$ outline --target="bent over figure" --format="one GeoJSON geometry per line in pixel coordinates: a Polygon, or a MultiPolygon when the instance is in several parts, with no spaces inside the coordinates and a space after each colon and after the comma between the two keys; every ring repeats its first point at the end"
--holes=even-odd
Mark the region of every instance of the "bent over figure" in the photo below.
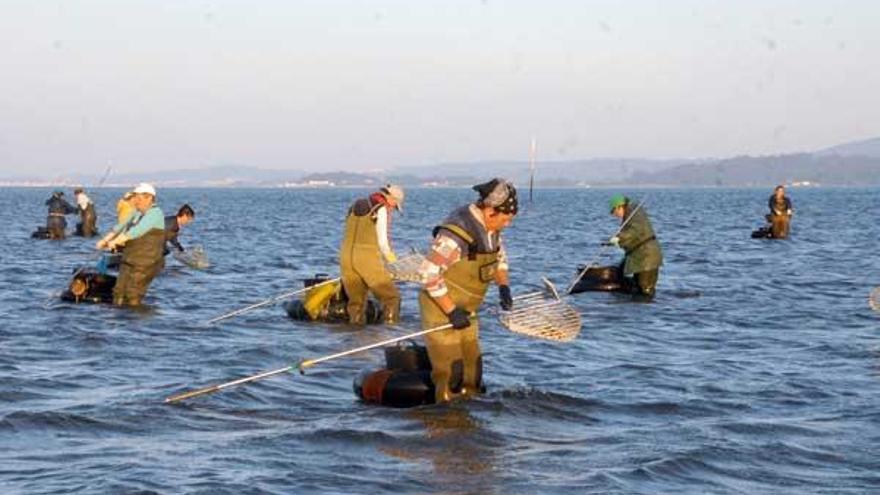
{"type": "Polygon", "coordinates": [[[650,298],[654,296],[659,276],[659,268],[663,262],[661,250],[645,208],[632,204],[628,198],[622,195],[615,195],[610,201],[611,214],[626,223],[616,237],[610,238],[610,243],[624,250],[625,254],[622,270],[624,276],[634,276],[629,285],[630,291],[650,298]]]}
{"type": "Polygon", "coordinates": [[[339,256],[342,283],[348,298],[347,308],[350,323],[356,325],[365,325],[365,314],[368,292],[372,292],[383,307],[384,323],[393,324],[399,322],[400,304],[400,294],[385,266],[385,262],[392,263],[398,259],[390,246],[389,237],[391,218],[390,207],[401,211],[405,195],[403,190],[400,186],[389,184],[368,197],[356,200],[349,209],[345,223],[345,229],[339,256]]]}

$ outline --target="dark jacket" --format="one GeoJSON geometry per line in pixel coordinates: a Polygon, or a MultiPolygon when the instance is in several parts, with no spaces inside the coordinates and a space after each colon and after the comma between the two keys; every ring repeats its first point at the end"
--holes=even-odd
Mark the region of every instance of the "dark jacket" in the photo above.
{"type": "MultiPolygon", "coordinates": [[[[183,246],[179,242],[178,237],[180,230],[176,215],[164,217],[165,229],[165,237],[166,243],[170,244],[175,247],[178,251],[183,252],[184,250],[183,246]]],[[[167,253],[167,246],[166,251],[167,253]]]]}
{"type": "Polygon", "coordinates": [[[78,209],[70,204],[64,198],[53,196],[44,202],[48,206],[47,227],[50,231],[56,231],[58,236],[63,238],[63,231],[67,225],[65,215],[70,214],[77,213],[78,209]]]}
{"type": "Polygon", "coordinates": [[[48,207],[48,214],[62,215],[73,214],[78,212],[77,208],[73,206],[61,197],[54,196],[45,201],[45,203],[48,207]]]}
{"type": "Polygon", "coordinates": [[[776,215],[786,215],[788,211],[792,209],[792,204],[790,200],[787,196],[783,196],[782,200],[779,202],[776,201],[775,195],[771,195],[768,201],[768,204],[771,214],[776,215]]]}
{"type": "MultiPolygon", "coordinates": [[[[656,269],[663,264],[662,253],[646,211],[644,207],[638,209],[629,221],[618,234],[619,246],[626,252],[624,271],[626,275],[643,272],[656,269]]],[[[628,219],[638,205],[627,203],[625,211],[624,219],[628,219]]]]}

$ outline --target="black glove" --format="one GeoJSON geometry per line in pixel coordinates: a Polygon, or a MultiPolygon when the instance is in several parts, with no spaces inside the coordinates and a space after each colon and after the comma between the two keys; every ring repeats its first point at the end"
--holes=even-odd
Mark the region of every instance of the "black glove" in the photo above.
{"type": "Polygon", "coordinates": [[[179,245],[178,248],[179,253],[183,253],[185,252],[185,248],[181,245],[179,245]]]}
{"type": "Polygon", "coordinates": [[[459,330],[465,329],[470,326],[470,316],[469,312],[462,308],[457,307],[447,315],[454,329],[459,330]]]}
{"type": "Polygon", "coordinates": [[[499,285],[498,290],[501,308],[506,311],[510,311],[513,306],[513,300],[510,288],[508,285],[499,285]]]}

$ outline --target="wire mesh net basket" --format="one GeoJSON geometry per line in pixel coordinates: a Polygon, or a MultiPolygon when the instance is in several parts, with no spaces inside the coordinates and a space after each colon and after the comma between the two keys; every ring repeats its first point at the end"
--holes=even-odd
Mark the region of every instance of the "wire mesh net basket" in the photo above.
{"type": "Polygon", "coordinates": [[[502,325],[514,332],[537,338],[561,342],[573,341],[579,334],[582,327],[581,315],[570,305],[561,299],[555,287],[549,281],[544,279],[546,290],[527,294],[514,298],[514,305],[512,311],[502,311],[499,315],[499,319],[502,325]]]}
{"type": "Polygon", "coordinates": [[[189,248],[187,251],[181,252],[177,250],[172,250],[173,255],[176,260],[194,269],[205,269],[211,266],[204,248],[200,245],[196,245],[189,248]]]}
{"type": "Polygon", "coordinates": [[[387,270],[394,280],[406,282],[421,283],[421,277],[419,274],[419,269],[425,259],[424,255],[418,252],[414,252],[401,257],[395,262],[386,265],[387,270]]]}

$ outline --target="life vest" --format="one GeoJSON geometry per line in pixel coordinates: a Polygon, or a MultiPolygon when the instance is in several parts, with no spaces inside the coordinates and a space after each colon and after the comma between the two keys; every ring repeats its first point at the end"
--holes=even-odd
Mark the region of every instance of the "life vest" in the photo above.
{"type": "Polygon", "coordinates": [[[340,260],[343,265],[372,261],[381,265],[381,259],[375,225],[377,212],[384,204],[368,198],[363,198],[355,201],[349,209],[344,228],[344,234],[340,252],[340,260]]]}
{"type": "Polygon", "coordinates": [[[457,307],[461,307],[470,312],[476,311],[482,303],[489,285],[494,281],[498,265],[498,254],[500,250],[500,233],[491,233],[473,217],[468,205],[457,210],[440,225],[435,228],[433,233],[435,237],[441,233],[447,233],[461,240],[463,245],[461,259],[449,267],[443,275],[451,298],[457,307]]]}

